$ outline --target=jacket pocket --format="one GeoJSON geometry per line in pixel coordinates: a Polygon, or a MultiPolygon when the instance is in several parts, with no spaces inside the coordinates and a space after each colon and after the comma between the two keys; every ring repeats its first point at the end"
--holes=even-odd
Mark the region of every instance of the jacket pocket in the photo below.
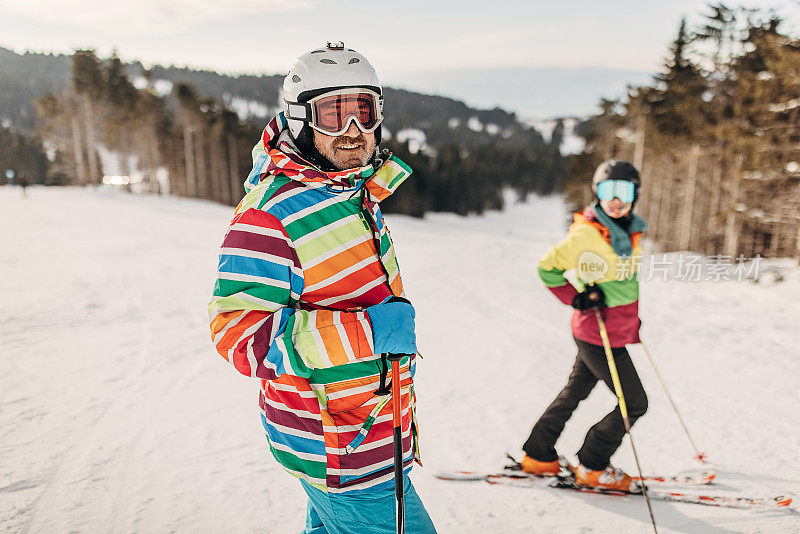
{"type": "MultiPolygon", "coordinates": [[[[324,385],[328,406],[322,410],[328,468],[328,485],[332,487],[342,487],[379,477],[393,469],[393,420],[391,395],[374,395],[379,386],[379,375],[372,376],[333,383],[324,385]]],[[[411,425],[410,408],[410,392],[412,381],[407,364],[401,368],[401,401],[404,459],[411,448],[410,429],[411,425]]]]}

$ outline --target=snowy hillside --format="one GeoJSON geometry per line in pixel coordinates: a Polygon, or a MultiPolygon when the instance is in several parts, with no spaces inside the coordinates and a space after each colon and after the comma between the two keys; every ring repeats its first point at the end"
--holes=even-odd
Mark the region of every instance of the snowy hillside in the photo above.
{"type": "MultiPolygon", "coordinates": [[[[232,209],[207,202],[71,188],[33,188],[27,200],[15,189],[0,186],[2,293],[5,312],[0,319],[0,520],[4,532],[59,533],[76,532],[299,533],[306,507],[301,487],[268,454],[258,414],[256,382],[239,375],[211,349],[205,309],[214,279],[218,249],[232,209]]],[[[536,277],[536,260],[563,235],[564,208],[558,199],[536,200],[481,217],[429,216],[423,220],[388,216],[409,298],[417,307],[419,343],[424,355],[417,372],[424,468],[416,468],[411,476],[440,533],[531,532],[641,533],[649,529],[646,507],[640,498],[585,495],[556,490],[497,487],[482,483],[449,483],[433,478],[438,470],[458,468],[489,469],[502,465],[505,450],[517,454],[534,421],[565,382],[575,354],[568,328],[570,310],[550,295],[536,277]]],[[[783,283],[648,281],[642,284],[643,333],[698,443],[719,469],[715,494],[800,492],[800,403],[797,319],[800,314],[800,269],[793,268],[783,283]]],[[[672,472],[692,465],[691,450],[640,347],[630,347],[650,399],[650,410],[633,430],[645,471],[672,472]]],[[[800,513],[783,510],[763,512],[654,502],[660,533],[799,532],[800,513]]],[[[587,428],[614,406],[615,398],[599,386],[573,417],[559,443],[560,452],[573,458],[587,428]]],[[[627,440],[612,461],[630,472],[635,469],[627,440]]]]}

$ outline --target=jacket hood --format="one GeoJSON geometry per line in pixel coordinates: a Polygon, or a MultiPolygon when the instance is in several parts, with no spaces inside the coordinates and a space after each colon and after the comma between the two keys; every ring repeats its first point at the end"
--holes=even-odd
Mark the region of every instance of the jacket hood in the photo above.
{"type": "Polygon", "coordinates": [[[281,174],[291,179],[311,184],[332,185],[347,188],[357,187],[363,184],[376,201],[381,201],[393,193],[399,185],[409,177],[412,172],[411,168],[399,159],[385,151],[376,156],[374,163],[360,168],[329,172],[322,171],[304,159],[292,142],[284,112],[280,113],[268,123],[263,132],[261,138],[252,150],[253,168],[244,184],[247,193],[254,188],[267,176],[281,174]]]}

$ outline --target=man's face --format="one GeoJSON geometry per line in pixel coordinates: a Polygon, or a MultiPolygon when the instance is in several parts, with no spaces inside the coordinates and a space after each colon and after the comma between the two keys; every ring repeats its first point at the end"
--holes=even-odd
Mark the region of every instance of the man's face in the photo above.
{"type": "Polygon", "coordinates": [[[356,126],[355,122],[351,122],[348,130],[339,136],[328,136],[313,129],[314,144],[318,151],[333,164],[336,169],[343,170],[363,167],[369,162],[376,148],[376,142],[374,133],[364,133],[356,126]]]}

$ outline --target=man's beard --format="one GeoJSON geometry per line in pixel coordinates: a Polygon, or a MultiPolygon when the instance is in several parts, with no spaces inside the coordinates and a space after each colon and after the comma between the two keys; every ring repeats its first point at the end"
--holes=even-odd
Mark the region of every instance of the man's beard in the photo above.
{"type": "Polygon", "coordinates": [[[317,145],[317,148],[323,156],[331,162],[336,169],[343,170],[362,167],[368,164],[375,150],[375,145],[374,136],[370,136],[370,142],[361,131],[357,137],[342,136],[338,137],[329,147],[322,148],[317,145]],[[343,147],[356,147],[347,149],[343,147]]]}

